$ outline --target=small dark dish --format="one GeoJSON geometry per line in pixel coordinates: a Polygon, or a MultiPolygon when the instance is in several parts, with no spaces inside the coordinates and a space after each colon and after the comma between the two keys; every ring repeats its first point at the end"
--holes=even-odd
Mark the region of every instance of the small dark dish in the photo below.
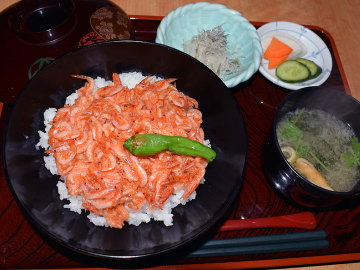
{"type": "Polygon", "coordinates": [[[278,193],[286,200],[290,203],[302,208],[313,210],[323,210],[336,209],[354,206],[360,202],[360,181],[358,181],[356,186],[349,192],[339,192],[331,191],[321,188],[307,180],[294,169],[286,159],[281,150],[276,134],[276,127],[283,116],[288,112],[303,108],[321,110],[333,115],[347,124],[355,131],[355,135],[360,138],[360,123],[359,119],[360,111],[360,103],[356,100],[342,91],[323,87],[307,87],[289,94],[282,102],[279,106],[276,112],[268,142],[265,146],[264,155],[264,171],[269,182],[278,193]]]}
{"type": "Polygon", "coordinates": [[[74,1],[70,0],[59,1],[57,0],[46,0],[48,1],[39,0],[37,1],[21,1],[18,5],[14,6],[12,13],[10,14],[8,22],[11,29],[13,31],[23,40],[27,42],[34,43],[38,45],[42,45],[54,43],[64,38],[69,35],[76,25],[75,14],[75,8],[74,1]]]}
{"type": "Polygon", "coordinates": [[[177,250],[202,236],[221,220],[238,194],[245,164],[246,150],[246,134],[243,119],[234,99],[223,82],[203,64],[184,53],[166,46],[152,43],[129,41],[116,41],[95,44],[74,51],[56,60],[41,71],[31,80],[18,96],[10,115],[5,134],[4,157],[7,178],[14,195],[25,214],[36,228],[47,237],[74,251],[100,258],[113,259],[132,259],[147,258],[177,250]],[[45,169],[43,159],[43,151],[34,149],[39,139],[37,131],[43,129],[43,111],[50,107],[61,108],[67,96],[84,84],[70,75],[81,74],[96,78],[98,76],[110,79],[113,72],[121,73],[130,71],[140,71],[145,75],[154,75],[169,78],[177,78],[176,86],[181,91],[198,100],[200,109],[203,114],[205,137],[209,139],[218,156],[208,167],[205,176],[206,182],[198,188],[196,199],[183,206],[174,209],[173,226],[167,227],[161,222],[152,221],[137,227],[126,225],[122,230],[95,226],[89,222],[84,213],[80,215],[63,208],[65,202],[59,199],[56,186],[58,178],[45,169]]]}

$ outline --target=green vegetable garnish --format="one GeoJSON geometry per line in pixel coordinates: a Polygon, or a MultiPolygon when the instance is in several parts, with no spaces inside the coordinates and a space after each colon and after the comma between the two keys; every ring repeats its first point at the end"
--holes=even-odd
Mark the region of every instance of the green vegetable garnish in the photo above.
{"type": "Polygon", "coordinates": [[[296,151],[299,157],[303,157],[304,158],[308,156],[309,155],[310,147],[310,146],[306,144],[301,144],[303,145],[299,145],[296,149],[296,151]]]}
{"type": "Polygon", "coordinates": [[[300,144],[296,149],[297,155],[300,157],[306,158],[309,156],[311,156],[321,167],[327,171],[329,171],[328,167],[320,160],[314,152],[310,150],[310,146],[306,144],[300,144]]]}
{"type": "Polygon", "coordinates": [[[167,150],[175,154],[184,155],[194,156],[198,156],[202,157],[206,159],[210,162],[214,160],[216,156],[216,152],[212,149],[204,145],[199,142],[192,140],[179,136],[168,136],[156,134],[136,134],[124,142],[123,146],[129,150],[133,154],[143,156],[155,155],[163,151],[167,150]]]}
{"type": "Polygon", "coordinates": [[[304,109],[301,109],[300,111],[294,119],[293,118],[291,122],[295,125],[296,125],[298,121],[302,119],[304,117],[304,113],[305,113],[304,109]]]}
{"type": "Polygon", "coordinates": [[[349,167],[355,165],[360,166],[360,143],[357,137],[355,137],[352,139],[350,151],[346,153],[341,156],[345,159],[345,165],[349,167]]]}
{"type": "Polygon", "coordinates": [[[288,139],[293,141],[297,141],[303,137],[303,132],[296,124],[304,115],[304,109],[303,109],[290,121],[286,121],[281,123],[280,130],[281,134],[288,139]]]}
{"type": "Polygon", "coordinates": [[[313,158],[321,167],[327,171],[329,171],[329,170],[323,162],[311,151],[309,151],[309,153],[313,158]]]}
{"type": "Polygon", "coordinates": [[[302,130],[297,127],[294,123],[286,121],[281,124],[280,131],[283,136],[294,141],[296,141],[302,138],[303,134],[302,130]]]}
{"type": "Polygon", "coordinates": [[[303,130],[299,128],[296,124],[305,116],[304,113],[305,113],[304,109],[301,109],[301,110],[294,118],[289,121],[282,122],[280,127],[280,131],[282,135],[290,141],[292,141],[296,146],[296,152],[299,157],[307,158],[307,157],[311,156],[321,167],[327,171],[329,171],[329,170],[325,164],[321,161],[313,151],[311,151],[310,146],[306,144],[303,144],[300,139],[303,137],[303,130]]]}

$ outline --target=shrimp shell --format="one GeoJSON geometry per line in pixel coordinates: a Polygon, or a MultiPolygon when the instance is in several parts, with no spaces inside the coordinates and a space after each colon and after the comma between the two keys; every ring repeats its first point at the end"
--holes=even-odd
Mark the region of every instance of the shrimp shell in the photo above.
{"type": "Polygon", "coordinates": [[[58,110],[52,126],[49,131],[49,140],[50,148],[47,152],[53,155],[62,178],[66,179],[66,184],[69,194],[82,196],[84,208],[98,215],[103,216],[111,227],[122,228],[129,217],[129,209],[138,210],[146,204],[152,209],[162,208],[163,205],[176,189],[185,189],[183,200],[194,192],[202,180],[207,166],[207,161],[199,157],[181,156],[165,151],[157,155],[148,157],[140,157],[132,155],[123,147],[123,142],[130,137],[138,133],[155,133],[165,135],[182,136],[204,143],[204,135],[200,126],[202,122],[201,112],[197,109],[198,105],[197,101],[178,91],[173,84],[173,78],[156,81],[150,75],[144,79],[132,89],[123,86],[118,74],[113,74],[113,82],[109,85],[95,90],[93,78],[79,75],[73,77],[86,80],[85,84],[77,91],[78,97],[73,105],[68,105],[58,110]]]}

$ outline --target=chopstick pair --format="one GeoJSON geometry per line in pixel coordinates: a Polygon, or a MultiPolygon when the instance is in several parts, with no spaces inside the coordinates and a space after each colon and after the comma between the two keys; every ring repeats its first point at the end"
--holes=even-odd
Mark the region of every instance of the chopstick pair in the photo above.
{"type": "Polygon", "coordinates": [[[313,213],[311,212],[300,212],[300,213],[278,216],[263,217],[259,218],[240,219],[228,220],[219,228],[218,232],[225,231],[238,230],[243,229],[266,228],[271,228],[284,227],[293,228],[312,229],[316,229],[317,222],[313,213]]]}
{"type": "Polygon", "coordinates": [[[301,232],[272,235],[236,238],[222,239],[211,240],[207,242],[198,249],[189,254],[187,257],[203,257],[226,256],[231,256],[249,254],[274,253],[283,252],[299,251],[312,250],[325,249],[329,247],[329,243],[326,232],[322,230],[317,231],[301,232]]]}

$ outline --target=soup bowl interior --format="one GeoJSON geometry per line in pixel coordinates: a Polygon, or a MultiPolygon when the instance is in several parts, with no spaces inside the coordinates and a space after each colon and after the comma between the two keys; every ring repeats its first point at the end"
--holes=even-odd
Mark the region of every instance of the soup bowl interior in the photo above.
{"type": "Polygon", "coordinates": [[[265,146],[263,163],[265,175],[272,186],[282,197],[290,203],[302,208],[313,210],[323,210],[339,208],[350,207],[359,203],[360,191],[360,180],[349,192],[343,192],[329,191],[314,184],[305,178],[294,169],[286,159],[281,150],[277,136],[276,129],[281,119],[289,112],[293,112],[299,109],[320,110],[334,116],[352,128],[356,137],[360,138],[360,121],[357,119],[360,114],[360,103],[349,95],[339,90],[322,87],[307,87],[290,94],[285,98],[277,109],[268,141],[265,146]]]}

